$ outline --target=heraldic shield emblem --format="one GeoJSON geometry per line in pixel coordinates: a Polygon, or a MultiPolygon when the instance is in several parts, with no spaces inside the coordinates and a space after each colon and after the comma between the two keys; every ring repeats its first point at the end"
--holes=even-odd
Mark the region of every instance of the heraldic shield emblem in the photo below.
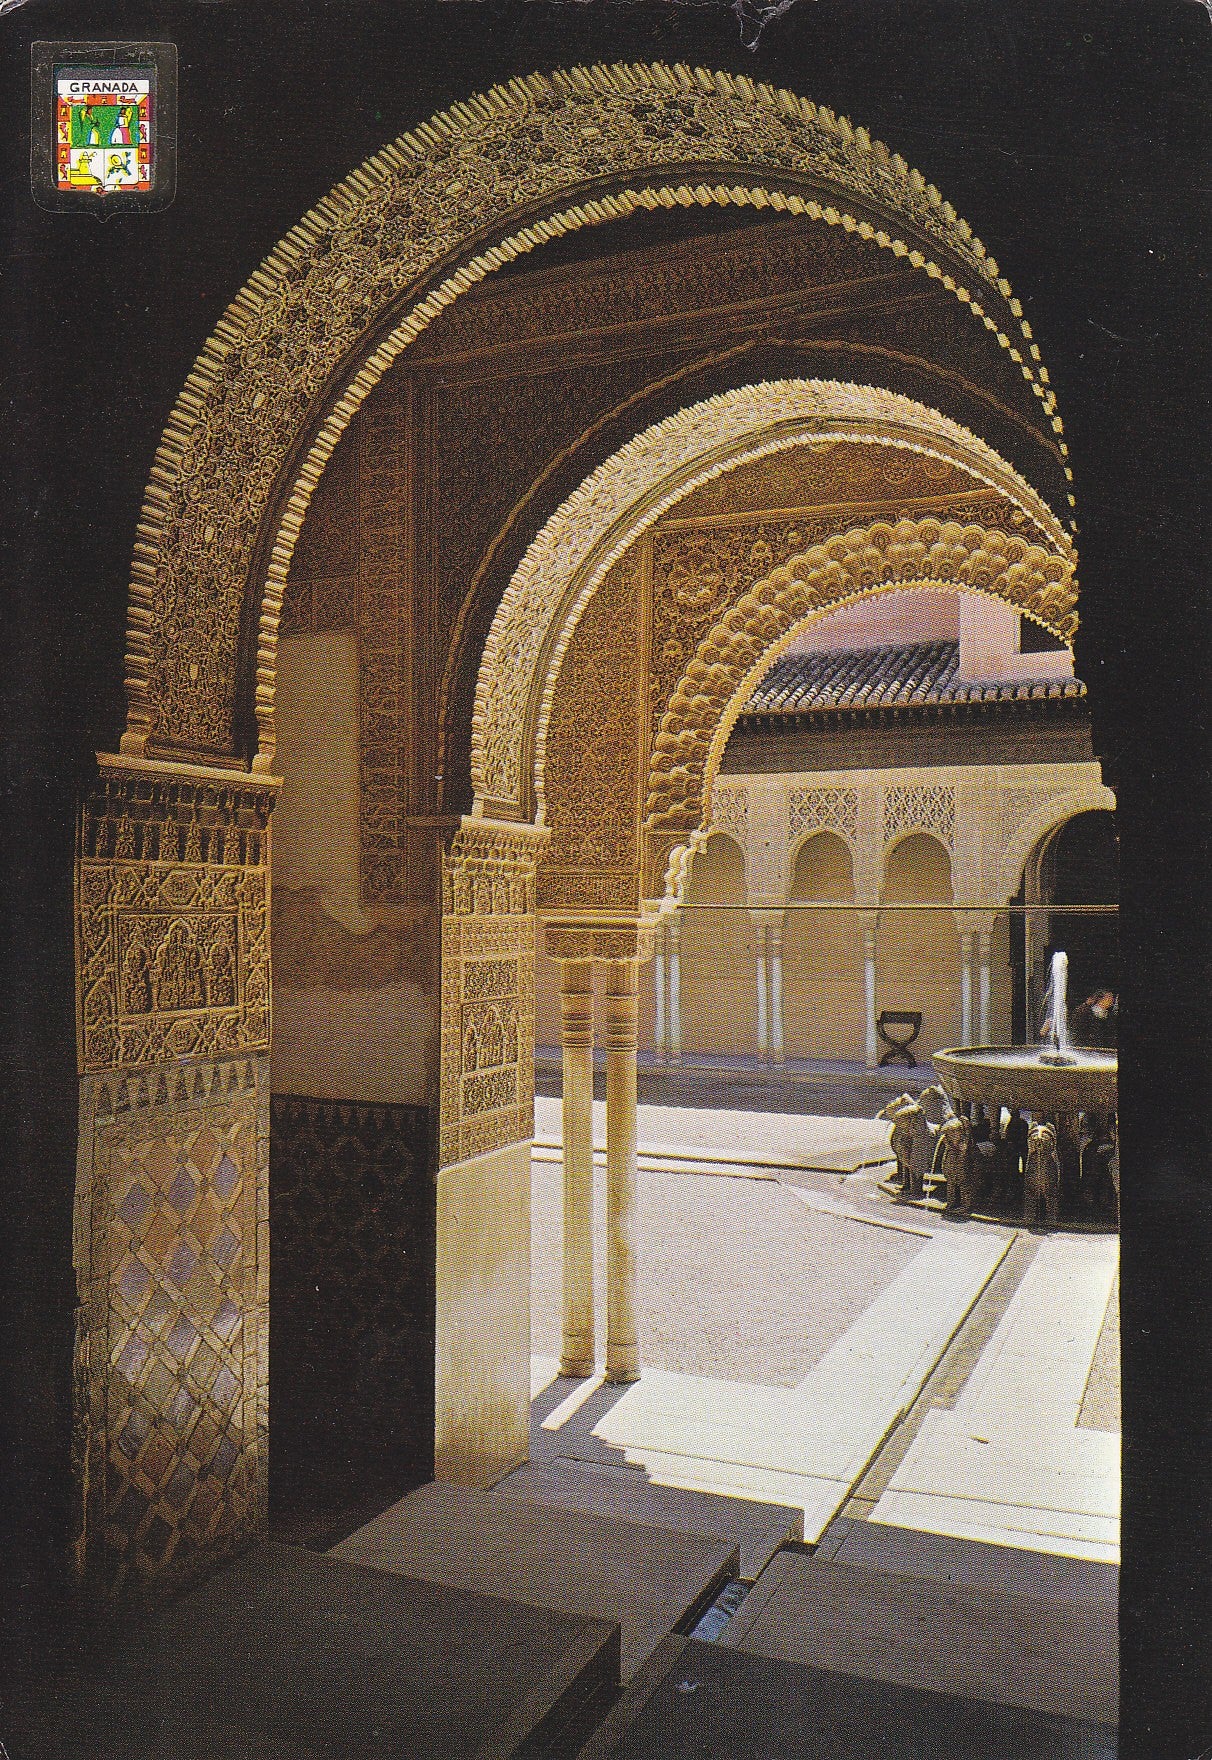
{"type": "Polygon", "coordinates": [[[57,69],[56,88],[57,152],[57,187],[61,190],[88,190],[100,196],[116,191],[151,191],[156,128],[153,82],[148,69],[74,69],[57,69]]]}

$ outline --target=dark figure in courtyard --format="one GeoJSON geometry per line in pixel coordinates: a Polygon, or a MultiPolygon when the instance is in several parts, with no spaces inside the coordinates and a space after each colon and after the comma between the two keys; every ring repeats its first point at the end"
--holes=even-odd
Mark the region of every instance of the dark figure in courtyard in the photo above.
{"type": "Polygon", "coordinates": [[[1088,1048],[1114,1049],[1117,1042],[1118,998],[1110,989],[1100,989],[1090,996],[1073,1011],[1070,1022],[1071,1038],[1075,1045],[1088,1048]]]}

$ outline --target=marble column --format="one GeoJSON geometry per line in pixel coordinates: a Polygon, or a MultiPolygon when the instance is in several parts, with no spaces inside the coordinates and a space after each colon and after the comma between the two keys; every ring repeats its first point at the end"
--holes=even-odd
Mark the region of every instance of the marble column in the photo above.
{"type": "Polygon", "coordinates": [[[663,1064],[667,1061],[669,1045],[667,1004],[666,999],[667,955],[667,930],[663,925],[657,930],[654,966],[655,1014],[654,1033],[654,1050],[658,1064],[663,1064]]]}
{"type": "Polygon", "coordinates": [[[766,952],[767,930],[764,922],[758,921],[756,928],[756,1013],[758,1062],[763,1063],[769,1061],[770,1045],[767,979],[767,961],[766,952]]]}
{"type": "Polygon", "coordinates": [[[563,1264],[561,1375],[572,1377],[592,1376],[595,1366],[593,1212],[593,1049],[594,1043],[592,961],[588,959],[561,960],[561,1018],[563,1069],[562,1127],[563,1143],[563,1264]]]}
{"type": "Polygon", "coordinates": [[[972,1031],[973,1015],[972,1007],[973,995],[972,971],[973,931],[961,928],[961,954],[962,958],[961,979],[961,1045],[968,1046],[973,1043],[972,1031]]]}
{"type": "Polygon", "coordinates": [[[879,1056],[876,1023],[876,953],[877,929],[875,913],[865,913],[863,921],[865,1015],[865,1057],[867,1068],[877,1068],[879,1056]]]}
{"type": "Polygon", "coordinates": [[[781,919],[770,926],[771,1030],[771,1045],[774,1064],[781,1067],[785,1064],[785,1025],[784,1020],[782,952],[783,934],[781,919]]]}
{"type": "Polygon", "coordinates": [[[606,1380],[615,1384],[637,1381],[640,1374],[637,1301],[637,962],[634,958],[607,960],[606,1015],[607,1077],[607,1311],[606,1380]]]}
{"type": "Polygon", "coordinates": [[[986,1045],[990,1043],[991,958],[992,929],[983,926],[978,932],[979,966],[979,1044],[986,1045]]]}
{"type": "Polygon", "coordinates": [[[670,1065],[678,1065],[681,1059],[682,1039],[680,943],[680,922],[675,918],[667,925],[667,934],[669,966],[668,1005],[668,1027],[669,1059],[670,1065]]]}

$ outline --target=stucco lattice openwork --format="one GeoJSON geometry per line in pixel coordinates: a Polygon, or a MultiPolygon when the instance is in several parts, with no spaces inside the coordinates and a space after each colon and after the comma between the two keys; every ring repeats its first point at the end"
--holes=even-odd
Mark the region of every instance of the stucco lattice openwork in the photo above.
{"type": "MultiPolygon", "coordinates": [[[[548,521],[516,568],[488,635],[479,676],[472,733],[472,778],[478,800],[501,815],[524,811],[531,743],[535,792],[542,812],[546,737],[556,679],[577,619],[613,564],[641,533],[693,489],[743,462],[823,437],[899,446],[949,460],[1025,512],[1035,530],[1034,538],[1008,538],[1015,555],[1055,553],[1047,568],[1058,572],[1056,592],[1031,601],[1019,574],[970,564],[963,583],[1007,597],[1040,615],[1064,639],[1076,626],[1072,547],[1058,520],[1021,476],[981,440],[938,412],[878,387],[796,379],[740,387],[688,407],[642,432],[590,474],[548,521]]],[[[851,567],[855,592],[888,578],[881,559],[875,570],[867,559],[851,567]]],[[[928,578],[912,571],[913,557],[906,551],[907,581],[928,578]]],[[[838,563],[830,556],[826,584],[831,586],[838,563]]]]}
{"type": "Polygon", "coordinates": [[[744,787],[720,787],[715,791],[710,822],[708,828],[709,832],[724,832],[735,840],[743,851],[748,848],[750,809],[749,790],[744,787]]]}
{"type": "Polygon", "coordinates": [[[858,838],[858,791],[852,788],[825,786],[792,787],[789,794],[787,809],[787,835],[789,848],[807,834],[821,830],[834,831],[843,836],[853,848],[858,838]]]}
{"type": "Polygon", "coordinates": [[[931,584],[986,592],[1036,616],[1065,639],[1076,626],[1072,554],[1051,551],[1023,536],[984,526],[926,518],[858,527],[816,546],[779,568],[745,592],[701,643],[663,714],[651,759],[645,821],[648,834],[696,829],[709,802],[710,783],[735,719],[763,671],[810,614],[887,588],[931,584]]]}
{"type": "Polygon", "coordinates": [[[956,802],[954,787],[943,784],[914,783],[906,785],[892,784],[885,789],[883,804],[883,836],[886,845],[902,835],[920,831],[935,833],[951,849],[955,840],[956,802]]]}
{"type": "Polygon", "coordinates": [[[368,160],[291,230],[241,290],[202,349],[165,429],[146,492],[133,558],[127,656],[128,726],[122,749],[135,755],[165,740],[203,755],[233,751],[240,630],[249,593],[261,599],[255,702],[264,766],[272,755],[276,639],[286,575],[309,499],[340,434],[393,359],[457,295],[502,264],[561,234],[653,206],[736,204],[790,210],[843,228],[898,255],[954,292],[1018,364],[1063,446],[1054,399],[1021,307],[983,245],[932,185],[863,129],[792,94],[725,74],[656,65],[581,69],[517,79],[435,117],[368,160]],[[264,582],[253,579],[253,560],[285,460],[324,395],[346,375],[289,487],[264,582]],[[594,180],[630,177],[638,187],[591,195],[594,180]],[[394,311],[392,330],[366,355],[367,342],[394,311]],[[508,215],[527,216],[511,235],[508,215]]]}

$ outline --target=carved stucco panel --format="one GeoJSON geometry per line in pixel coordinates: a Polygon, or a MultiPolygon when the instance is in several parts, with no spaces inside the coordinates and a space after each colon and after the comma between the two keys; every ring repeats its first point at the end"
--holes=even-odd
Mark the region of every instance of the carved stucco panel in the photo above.
{"type": "Polygon", "coordinates": [[[535,946],[535,862],[542,840],[536,833],[465,819],[451,840],[442,865],[440,1102],[439,1107],[439,1161],[444,1167],[533,1136],[533,1089],[535,946]]]}

